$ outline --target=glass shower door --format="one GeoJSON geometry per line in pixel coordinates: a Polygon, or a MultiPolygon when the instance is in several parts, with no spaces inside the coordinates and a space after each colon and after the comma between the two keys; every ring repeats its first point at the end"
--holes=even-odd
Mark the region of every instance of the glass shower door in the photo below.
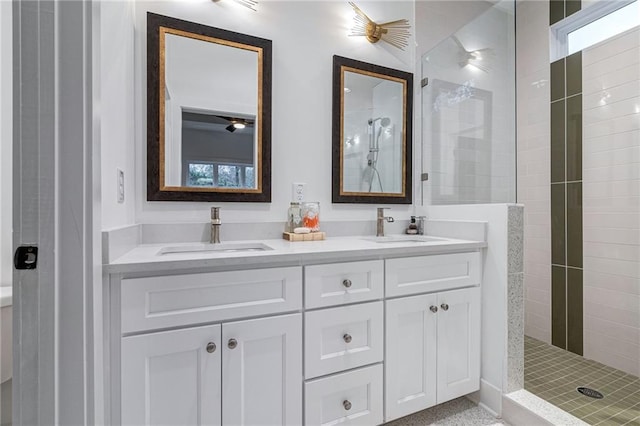
{"type": "Polygon", "coordinates": [[[513,2],[502,2],[483,13],[421,57],[422,71],[422,168],[429,176],[429,180],[423,183],[423,204],[437,205],[516,202],[515,81],[515,48],[513,2]]]}

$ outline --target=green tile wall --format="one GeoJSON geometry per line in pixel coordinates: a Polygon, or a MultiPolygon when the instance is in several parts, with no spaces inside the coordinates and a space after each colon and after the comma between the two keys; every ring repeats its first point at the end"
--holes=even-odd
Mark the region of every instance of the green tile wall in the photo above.
{"type": "Polygon", "coordinates": [[[565,0],[550,0],[550,26],[557,22],[561,20],[565,17],[565,0]]]}
{"type": "Polygon", "coordinates": [[[583,252],[582,191],[582,182],[575,182],[566,184],[566,250],[567,254],[566,259],[566,265],[571,267],[582,268],[583,264],[582,258],[583,252]]]}
{"type": "Polygon", "coordinates": [[[571,96],[582,92],[582,52],[580,51],[571,55],[566,58],[566,96],[571,96]]]}
{"type": "Polygon", "coordinates": [[[566,272],[567,268],[559,266],[552,266],[552,305],[551,309],[552,319],[552,344],[563,349],[567,349],[566,338],[566,317],[566,272]]]}
{"type": "Polygon", "coordinates": [[[578,94],[566,99],[566,116],[565,120],[566,124],[566,181],[582,181],[582,95],[578,94]]]}
{"type": "MultiPolygon", "coordinates": [[[[583,257],[582,156],[582,53],[578,52],[550,64],[550,86],[551,202],[551,250],[552,272],[552,344],[580,355],[583,353],[583,282],[582,277],[583,257]]],[[[549,0],[550,26],[581,9],[581,0],[549,0]]]]}
{"type": "Polygon", "coordinates": [[[550,74],[551,78],[550,84],[551,92],[551,101],[553,102],[565,98],[565,59],[563,58],[551,64],[550,74]]]}
{"type": "Polygon", "coordinates": [[[578,11],[581,10],[581,0],[566,0],[565,5],[565,17],[569,16],[578,11]]]}
{"type": "Polygon", "coordinates": [[[566,349],[579,355],[583,355],[583,269],[567,268],[566,310],[567,314],[567,319],[566,323],[567,331],[567,345],[566,349]]]}
{"type": "Polygon", "coordinates": [[[565,114],[565,100],[561,100],[551,103],[551,112],[550,116],[551,124],[551,183],[558,183],[566,181],[565,164],[565,114]]]}
{"type": "Polygon", "coordinates": [[[566,265],[566,243],[565,236],[566,230],[565,189],[566,185],[562,183],[551,185],[551,221],[552,251],[551,256],[552,264],[559,265],[566,265]]]}
{"type": "Polygon", "coordinates": [[[552,25],[566,17],[580,10],[581,8],[581,0],[550,0],[550,25],[552,25]]]}

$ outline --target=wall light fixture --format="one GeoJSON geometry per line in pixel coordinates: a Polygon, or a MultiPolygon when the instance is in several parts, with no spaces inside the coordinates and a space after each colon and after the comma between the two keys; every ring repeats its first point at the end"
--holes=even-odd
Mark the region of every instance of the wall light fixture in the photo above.
{"type": "Polygon", "coordinates": [[[365,36],[370,43],[375,43],[381,40],[386,42],[395,47],[402,50],[408,45],[408,40],[411,34],[409,30],[411,27],[408,19],[401,19],[384,23],[377,23],[372,20],[357,6],[352,2],[348,2],[355,12],[353,25],[349,36],[365,36]]]}
{"type": "Polygon", "coordinates": [[[460,41],[456,36],[452,35],[451,38],[460,50],[459,55],[459,64],[461,68],[470,65],[486,73],[490,71],[493,60],[495,56],[495,51],[491,48],[486,48],[468,51],[467,51],[460,41]]]}
{"type": "MultiPolygon", "coordinates": [[[[232,0],[237,3],[254,11],[257,11],[256,7],[259,1],[255,0],[232,0]]],[[[212,0],[213,2],[217,2],[221,0],[212,0]]]]}

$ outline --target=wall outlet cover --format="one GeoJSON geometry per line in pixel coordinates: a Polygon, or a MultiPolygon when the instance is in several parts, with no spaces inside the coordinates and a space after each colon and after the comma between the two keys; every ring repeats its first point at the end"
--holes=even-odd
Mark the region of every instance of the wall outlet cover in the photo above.
{"type": "Polygon", "coordinates": [[[295,202],[300,202],[304,201],[305,188],[306,184],[307,183],[293,183],[292,186],[292,201],[295,202]]]}

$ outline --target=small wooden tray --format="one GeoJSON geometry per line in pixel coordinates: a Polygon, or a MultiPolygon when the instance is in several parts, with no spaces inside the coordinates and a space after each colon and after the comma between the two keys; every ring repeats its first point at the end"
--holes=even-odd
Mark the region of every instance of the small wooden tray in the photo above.
{"type": "Polygon", "coordinates": [[[303,234],[297,234],[289,232],[283,232],[283,239],[294,242],[305,241],[316,241],[325,240],[325,232],[314,232],[303,234]]]}

